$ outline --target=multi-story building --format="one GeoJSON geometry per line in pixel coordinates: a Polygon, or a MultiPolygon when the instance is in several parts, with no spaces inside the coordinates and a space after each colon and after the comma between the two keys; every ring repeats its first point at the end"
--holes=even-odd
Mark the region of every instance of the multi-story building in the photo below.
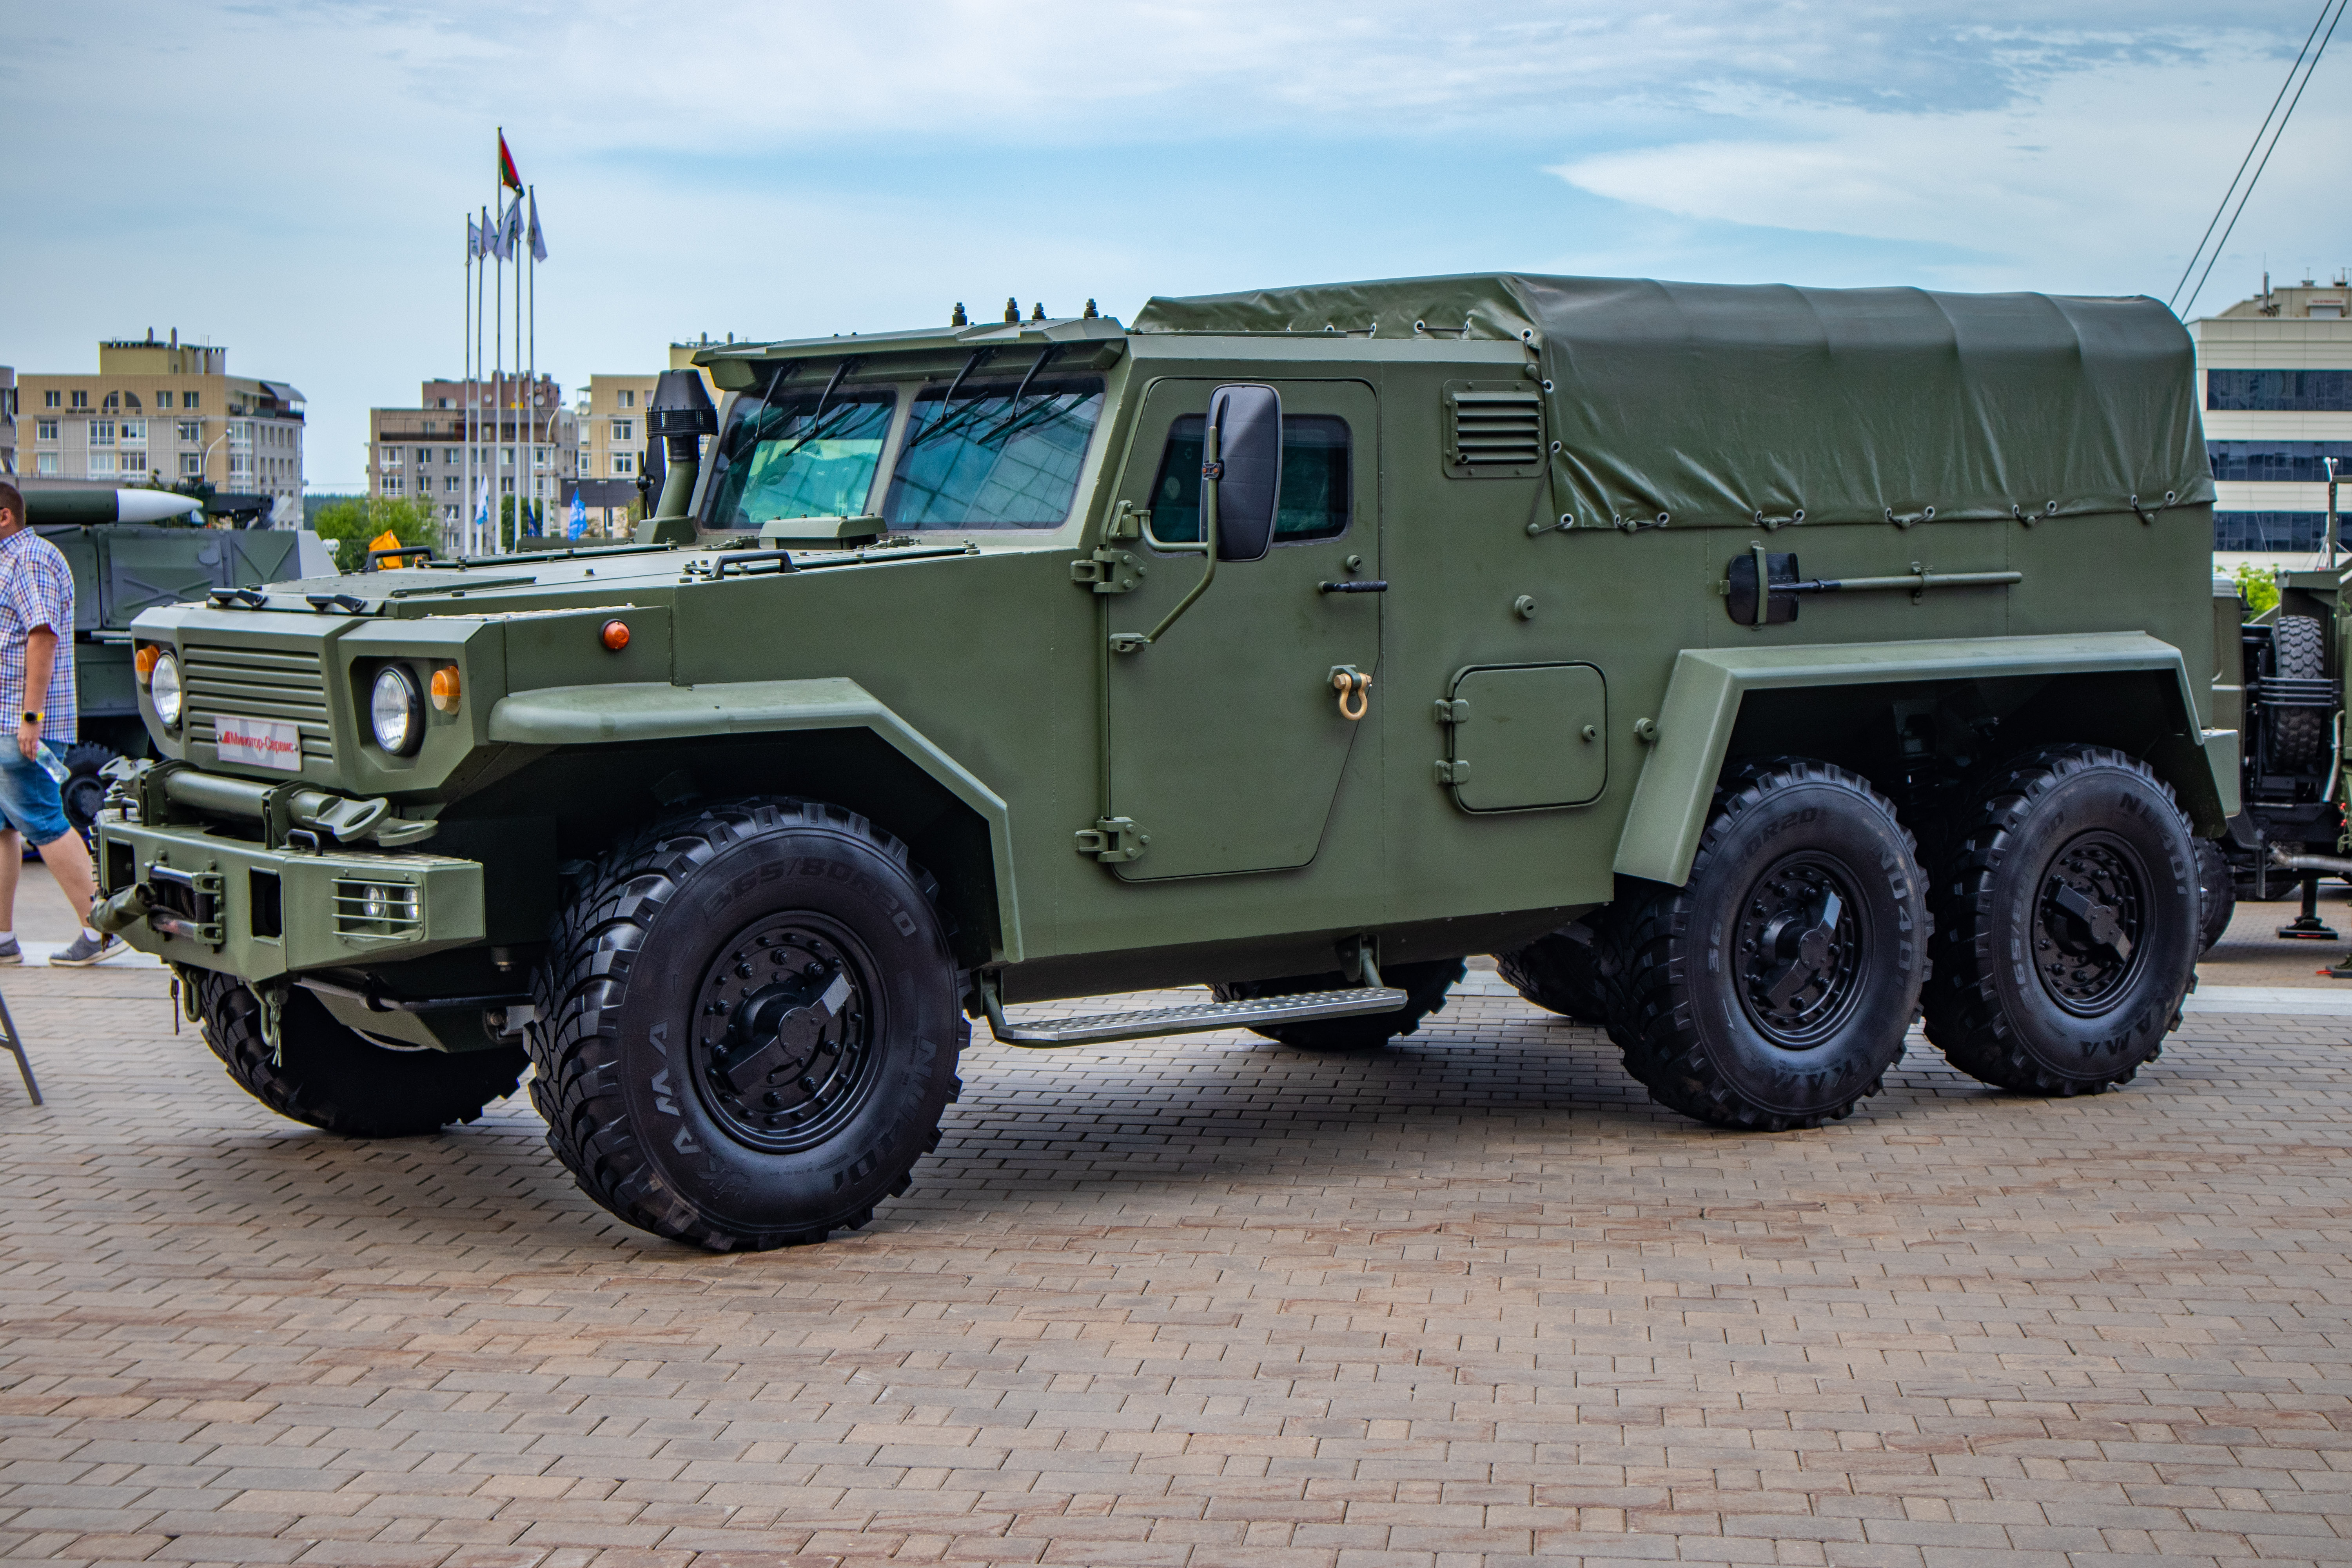
{"type": "Polygon", "coordinates": [[[560,387],[551,376],[541,376],[534,385],[517,376],[475,380],[437,379],[422,384],[418,406],[371,408],[367,461],[370,495],[422,498],[437,507],[445,522],[456,522],[471,511],[474,494],[486,485],[490,496],[536,499],[550,515],[560,502],[564,482],[577,476],[579,418],[562,404],[560,387]]]}
{"type": "Polygon", "coordinates": [[[16,390],[15,372],[12,367],[0,366],[0,475],[15,476],[16,472],[16,390]]]}
{"type": "Polygon", "coordinates": [[[642,374],[595,374],[589,376],[587,395],[578,423],[579,477],[584,479],[621,479],[635,483],[647,437],[644,419],[657,380],[656,373],[642,374]]]}
{"type": "Polygon", "coordinates": [[[2330,459],[2345,477],[2343,501],[2352,503],[2352,288],[2342,275],[2326,287],[2309,280],[2264,291],[2191,324],[2208,448],[2216,484],[2216,563],[2225,570],[2249,559],[2266,565],[2305,565],[2325,546],[2330,459]]]}
{"type": "Polygon", "coordinates": [[[220,491],[268,495],[277,521],[299,527],[303,487],[304,398],[287,384],[226,374],[226,348],[182,343],[176,329],[160,342],[151,328],[144,339],[102,342],[97,374],[23,374],[18,379],[19,471],[27,478],[147,483],[203,480],[220,491]]]}

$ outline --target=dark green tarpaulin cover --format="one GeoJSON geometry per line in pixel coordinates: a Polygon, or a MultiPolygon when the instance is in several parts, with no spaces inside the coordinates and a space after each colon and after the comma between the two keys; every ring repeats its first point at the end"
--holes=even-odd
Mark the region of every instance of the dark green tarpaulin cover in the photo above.
{"type": "Polygon", "coordinates": [[[1803,513],[1807,521],[1948,520],[2107,512],[2211,502],[2189,339],[2176,317],[2153,299],[1953,294],[1904,288],[1838,289],[1501,275],[1370,281],[1149,301],[1133,324],[1135,331],[1370,332],[1382,340],[1436,334],[1525,341],[1551,389],[1544,397],[1554,509],[1582,525],[1751,525],[1803,513]]]}

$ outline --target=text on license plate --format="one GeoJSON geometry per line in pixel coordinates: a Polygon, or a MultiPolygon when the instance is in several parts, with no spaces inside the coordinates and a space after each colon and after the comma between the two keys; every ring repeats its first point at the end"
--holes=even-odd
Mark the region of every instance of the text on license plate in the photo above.
{"type": "Polygon", "coordinates": [[[286,771],[299,771],[302,761],[299,730],[295,724],[221,714],[216,721],[216,746],[222,763],[241,763],[286,771]]]}

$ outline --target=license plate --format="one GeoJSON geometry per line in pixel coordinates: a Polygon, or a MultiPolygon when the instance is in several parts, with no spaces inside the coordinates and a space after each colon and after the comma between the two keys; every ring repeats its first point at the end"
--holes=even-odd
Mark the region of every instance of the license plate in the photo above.
{"type": "Polygon", "coordinates": [[[297,724],[226,715],[216,719],[216,747],[222,763],[241,763],[285,771],[299,771],[302,760],[299,731],[297,724]]]}

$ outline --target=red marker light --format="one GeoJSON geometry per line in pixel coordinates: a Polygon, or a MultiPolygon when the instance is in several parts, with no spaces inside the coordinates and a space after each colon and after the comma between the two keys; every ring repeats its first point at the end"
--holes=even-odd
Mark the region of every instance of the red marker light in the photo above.
{"type": "Polygon", "coordinates": [[[616,619],[606,622],[601,631],[601,641],[608,650],[618,652],[625,648],[629,642],[631,634],[628,626],[621,620],[616,619]]]}

